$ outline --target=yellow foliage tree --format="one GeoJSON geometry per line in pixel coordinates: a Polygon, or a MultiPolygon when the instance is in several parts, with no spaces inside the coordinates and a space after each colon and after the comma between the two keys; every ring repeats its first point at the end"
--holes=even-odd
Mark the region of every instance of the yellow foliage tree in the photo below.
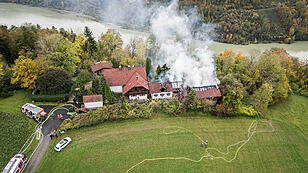
{"type": "Polygon", "coordinates": [[[0,63],[0,81],[4,75],[3,65],[0,63]]]}
{"type": "Polygon", "coordinates": [[[0,78],[1,80],[4,75],[4,68],[2,63],[2,59],[3,55],[1,53],[0,56],[0,78]]]}
{"type": "Polygon", "coordinates": [[[13,67],[13,78],[11,79],[11,83],[13,84],[20,83],[21,87],[25,88],[34,89],[36,86],[36,81],[38,77],[39,73],[38,66],[36,62],[31,59],[27,58],[26,58],[22,60],[17,59],[15,62],[15,64],[13,67]]]}
{"type": "Polygon", "coordinates": [[[82,48],[85,44],[87,40],[87,39],[83,34],[79,34],[75,39],[74,46],[76,51],[79,56],[81,56],[83,53],[84,52],[82,48]]]}

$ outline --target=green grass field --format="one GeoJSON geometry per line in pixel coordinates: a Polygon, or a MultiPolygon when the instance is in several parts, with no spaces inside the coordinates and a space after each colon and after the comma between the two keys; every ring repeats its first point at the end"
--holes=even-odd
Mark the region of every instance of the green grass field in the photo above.
{"type": "MultiPolygon", "coordinates": [[[[23,115],[21,111],[21,106],[26,103],[30,101],[29,93],[25,92],[18,92],[14,96],[3,99],[0,99],[0,158],[0,170],[2,171],[6,165],[15,153],[19,152],[23,145],[26,141],[28,137],[32,134],[34,130],[35,122],[28,118],[23,115]]],[[[23,154],[30,155],[34,149],[37,143],[37,140],[34,141],[27,151],[23,154]]]]}
{"type": "Polygon", "coordinates": [[[289,124],[293,124],[296,125],[308,138],[308,97],[305,97],[297,95],[291,95],[287,100],[274,106],[270,107],[270,114],[273,119],[281,120],[282,121],[289,124]]]}
{"type": "MultiPolygon", "coordinates": [[[[71,137],[73,141],[67,148],[60,152],[54,151],[53,147],[60,139],[54,140],[43,160],[37,172],[117,172],[124,172],[136,164],[146,159],[172,157],[186,157],[194,160],[198,160],[205,155],[205,149],[200,147],[200,140],[190,132],[183,130],[167,135],[164,132],[165,127],[172,126],[177,126],[187,128],[204,140],[209,140],[209,147],[213,147],[225,152],[228,145],[247,139],[247,131],[254,119],[248,118],[240,118],[220,119],[208,116],[200,117],[196,117],[156,118],[148,120],[134,120],[114,123],[106,123],[98,126],[69,131],[61,139],[67,136],[71,137]]],[[[247,144],[242,147],[237,156],[230,164],[222,159],[216,159],[212,160],[207,157],[196,163],[185,160],[162,160],[146,161],[133,169],[129,172],[308,172],[308,142],[302,134],[300,129],[290,123],[285,123],[273,120],[274,132],[269,132],[272,128],[265,122],[260,122],[256,131],[268,131],[255,133],[247,144]]],[[[280,107],[285,107],[286,104],[295,109],[298,101],[307,105],[307,99],[299,96],[292,96],[286,103],[270,108],[274,117],[288,122],[291,120],[280,117],[276,117],[280,114],[274,110],[283,111],[280,107]]],[[[209,153],[216,157],[221,156],[229,161],[235,156],[238,146],[230,148],[230,153],[225,156],[213,150],[209,150],[209,153]]],[[[296,111],[289,112],[290,116],[297,117],[303,112],[296,111]]],[[[303,119],[307,120],[307,115],[303,119]]],[[[167,129],[169,133],[171,129],[167,129]]]]}

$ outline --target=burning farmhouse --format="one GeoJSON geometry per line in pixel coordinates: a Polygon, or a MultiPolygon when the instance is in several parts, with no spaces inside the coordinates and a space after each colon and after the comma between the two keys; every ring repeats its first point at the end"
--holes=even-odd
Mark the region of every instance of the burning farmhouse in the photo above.
{"type": "MultiPolygon", "coordinates": [[[[129,66],[125,68],[120,67],[118,68],[112,68],[112,64],[105,62],[99,62],[92,66],[92,71],[97,74],[100,72],[104,74],[107,84],[109,85],[112,92],[117,94],[121,94],[131,101],[142,101],[148,99],[148,95],[152,99],[170,99],[174,97],[181,97],[184,93],[184,82],[180,81],[170,82],[170,81],[158,83],[149,83],[147,80],[147,76],[146,71],[144,67],[131,67],[129,66]]],[[[189,90],[193,88],[197,91],[197,97],[201,99],[207,99],[216,102],[222,96],[219,89],[216,84],[211,86],[193,87],[185,87],[189,90]]]]}

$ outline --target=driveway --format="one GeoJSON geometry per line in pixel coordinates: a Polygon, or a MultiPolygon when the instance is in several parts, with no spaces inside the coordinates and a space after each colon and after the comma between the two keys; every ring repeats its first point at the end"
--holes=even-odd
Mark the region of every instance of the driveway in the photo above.
{"type": "Polygon", "coordinates": [[[48,114],[49,117],[46,122],[42,125],[42,129],[41,129],[43,136],[40,140],[40,141],[36,149],[33,153],[31,159],[27,164],[26,168],[24,170],[25,173],[34,173],[40,164],[49,147],[51,143],[51,140],[49,135],[52,131],[53,130],[57,130],[62,123],[65,119],[70,118],[67,114],[68,110],[67,109],[72,106],[67,105],[65,106],[40,105],[44,110],[48,114]],[[59,113],[63,115],[63,120],[58,118],[59,113]],[[49,116],[49,112],[53,111],[52,115],[49,116]]]}

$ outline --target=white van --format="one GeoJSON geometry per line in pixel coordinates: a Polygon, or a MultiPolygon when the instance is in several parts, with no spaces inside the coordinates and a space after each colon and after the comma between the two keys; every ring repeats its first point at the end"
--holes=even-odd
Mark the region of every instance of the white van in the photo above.
{"type": "Polygon", "coordinates": [[[10,161],[5,168],[2,173],[20,173],[24,167],[27,160],[27,159],[24,154],[15,154],[15,155],[10,161]]]}

